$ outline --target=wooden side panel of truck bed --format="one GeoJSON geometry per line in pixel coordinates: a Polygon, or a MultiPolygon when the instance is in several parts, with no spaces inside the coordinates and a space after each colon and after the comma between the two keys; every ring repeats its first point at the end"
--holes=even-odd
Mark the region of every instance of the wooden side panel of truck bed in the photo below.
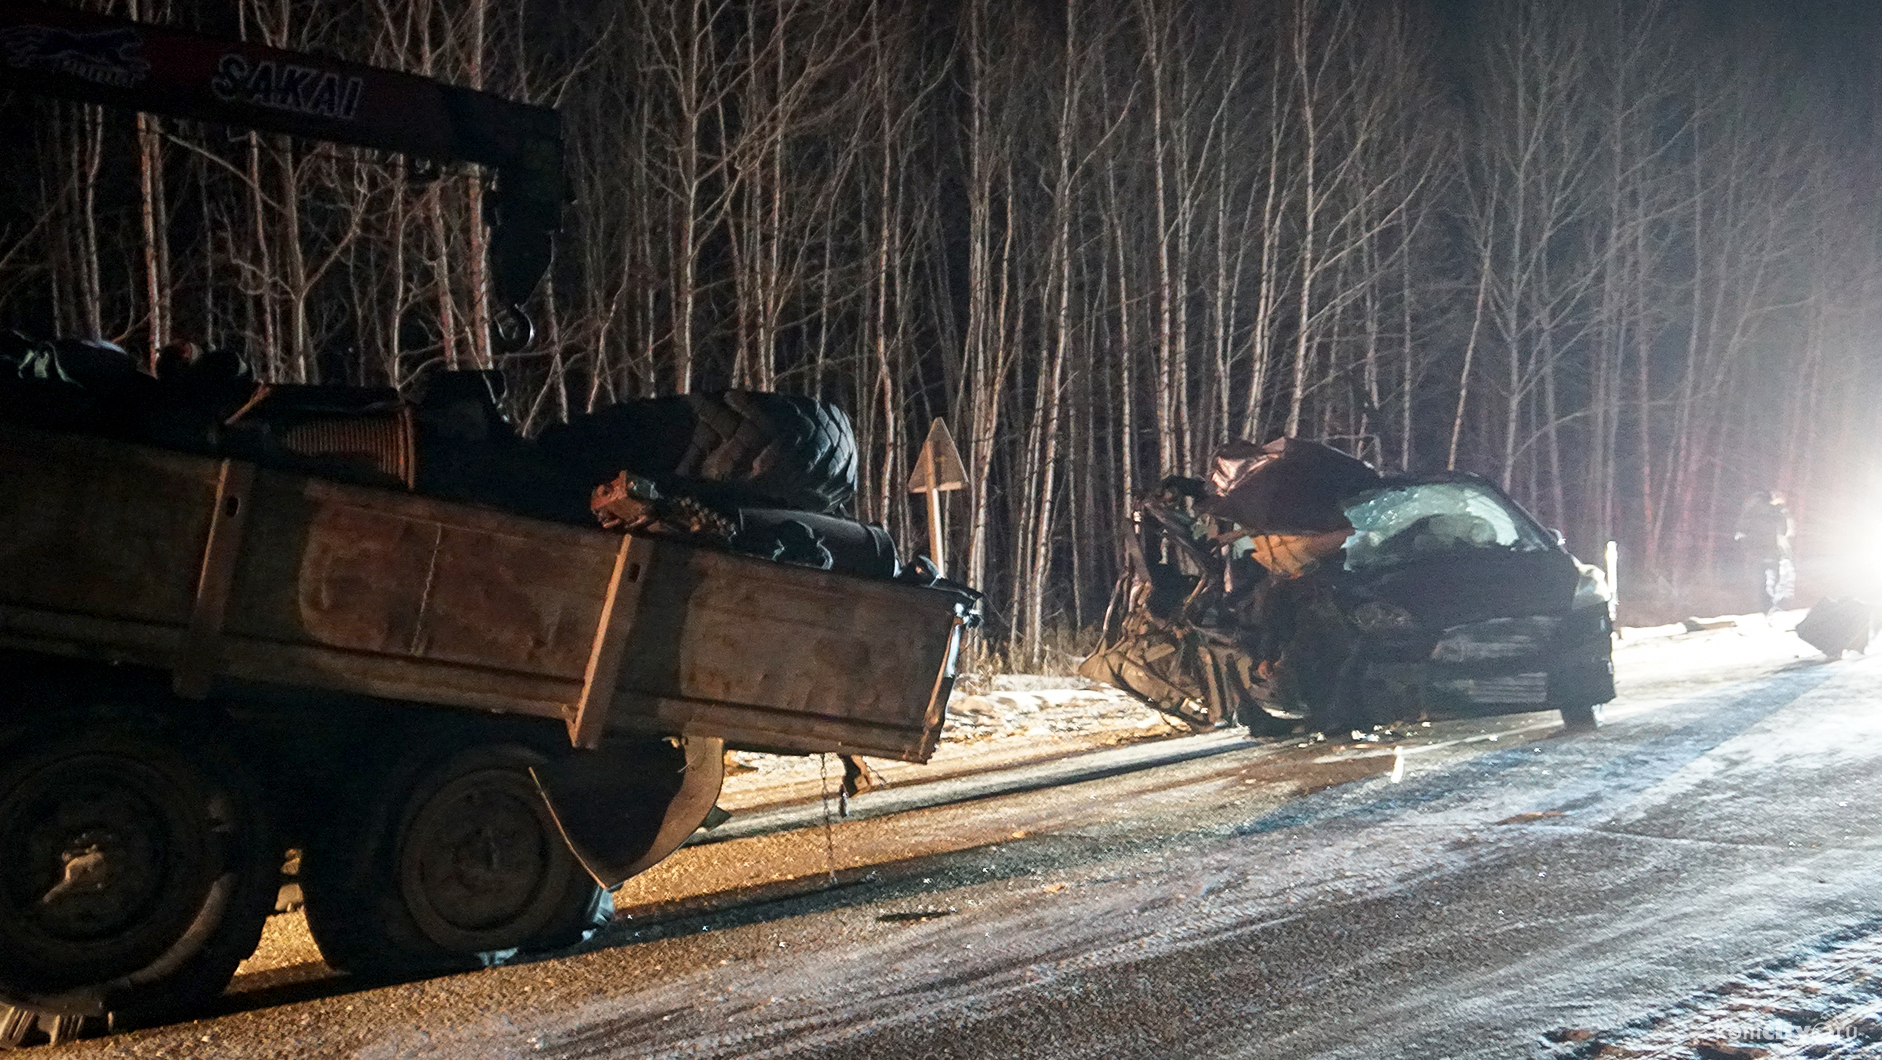
{"type": "Polygon", "coordinates": [[[564,720],[578,743],[590,744],[608,729],[720,737],[732,745],[792,751],[844,751],[924,761],[938,738],[962,628],[960,609],[951,593],[533,520],[499,511],[95,438],[0,427],[0,645],[169,669],[185,694],[200,694],[222,680],[268,683],[564,720]]]}

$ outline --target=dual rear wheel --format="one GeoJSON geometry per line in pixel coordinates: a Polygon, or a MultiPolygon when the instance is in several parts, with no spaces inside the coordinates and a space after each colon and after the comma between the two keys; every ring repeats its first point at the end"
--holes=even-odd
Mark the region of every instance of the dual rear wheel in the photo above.
{"type": "Polygon", "coordinates": [[[538,752],[517,744],[483,744],[416,758],[399,768],[352,813],[341,813],[331,827],[310,839],[302,867],[308,926],[330,966],[365,976],[408,976],[501,963],[519,954],[561,948],[580,941],[613,916],[610,896],[574,858],[529,771],[547,760],[538,752]]]}
{"type": "MultiPolygon", "coordinates": [[[[255,946],[278,891],[282,848],[256,784],[212,734],[75,718],[55,731],[0,740],[0,1049],[61,1042],[116,1027],[166,1021],[198,1012],[220,993],[255,946]]],[[[329,965],[366,977],[406,977],[478,967],[579,942],[612,917],[612,899],[574,856],[531,773],[550,757],[522,743],[462,743],[406,755],[400,763],[322,811],[326,822],[303,840],[302,879],[309,927],[329,965]]],[[[673,792],[650,789],[633,802],[631,815],[659,825],[673,792]]]]}

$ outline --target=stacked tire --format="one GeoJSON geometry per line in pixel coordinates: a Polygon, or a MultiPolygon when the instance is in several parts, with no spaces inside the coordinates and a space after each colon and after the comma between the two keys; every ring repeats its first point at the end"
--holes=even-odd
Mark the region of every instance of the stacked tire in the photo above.
{"type": "Polygon", "coordinates": [[[546,430],[537,440],[545,456],[592,485],[605,483],[624,470],[653,480],[662,490],[693,495],[712,503],[736,507],[780,507],[825,514],[841,514],[857,490],[857,447],[851,422],[839,407],[817,399],[777,393],[731,390],[630,401],[584,414],[546,430]]]}

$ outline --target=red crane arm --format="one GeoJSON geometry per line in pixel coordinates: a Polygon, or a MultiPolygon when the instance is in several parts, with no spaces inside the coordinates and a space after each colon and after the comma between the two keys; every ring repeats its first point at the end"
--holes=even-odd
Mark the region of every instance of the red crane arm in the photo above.
{"type": "Polygon", "coordinates": [[[506,305],[521,306],[547,268],[566,190],[559,115],[551,108],[532,105],[406,73],[23,0],[0,0],[0,86],[40,94],[400,153],[439,162],[470,161],[496,170],[491,253],[496,293],[506,305]]]}

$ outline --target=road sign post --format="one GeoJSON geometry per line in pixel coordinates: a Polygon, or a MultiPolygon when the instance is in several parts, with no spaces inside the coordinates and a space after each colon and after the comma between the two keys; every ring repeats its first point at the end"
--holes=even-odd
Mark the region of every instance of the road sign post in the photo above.
{"type": "Polygon", "coordinates": [[[919,452],[908,486],[910,493],[925,494],[926,502],[930,556],[940,574],[946,575],[945,540],[941,500],[943,493],[966,488],[966,478],[964,466],[954,442],[943,419],[936,417],[919,452]]]}

